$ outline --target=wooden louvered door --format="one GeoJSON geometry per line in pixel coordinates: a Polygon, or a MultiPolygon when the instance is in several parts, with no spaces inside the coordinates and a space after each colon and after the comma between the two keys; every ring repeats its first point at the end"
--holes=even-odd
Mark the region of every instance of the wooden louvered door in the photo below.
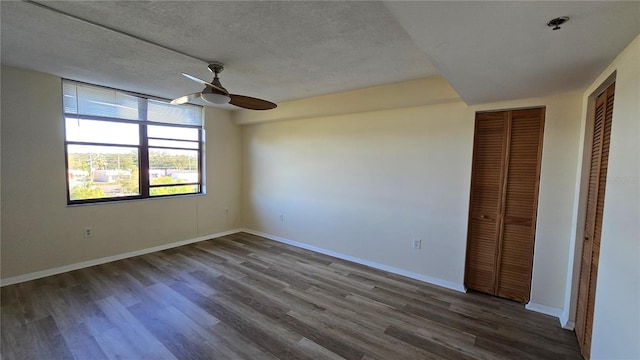
{"type": "Polygon", "coordinates": [[[544,122],[544,108],[529,109],[484,113],[478,113],[476,117],[469,222],[465,276],[465,284],[468,288],[522,302],[529,301],[539,181],[541,150],[544,122]]]}
{"type": "Polygon", "coordinates": [[[533,250],[536,220],[542,143],[544,119],[544,109],[511,110],[510,135],[508,142],[508,146],[504,202],[502,235],[499,241],[498,265],[496,271],[498,281],[496,295],[525,303],[529,300],[533,255],[533,250]]]}
{"type": "Polygon", "coordinates": [[[466,287],[494,295],[496,282],[497,244],[501,226],[500,208],[502,203],[503,181],[505,168],[504,163],[506,151],[507,129],[508,121],[506,112],[494,112],[490,113],[478,113],[476,117],[474,143],[469,224],[465,278],[466,287]]]}
{"type": "Polygon", "coordinates": [[[583,246],[582,251],[575,330],[582,354],[587,360],[590,356],[591,337],[595,300],[595,295],[600,247],[601,233],[609,149],[611,130],[615,84],[613,84],[597,97],[595,107],[593,129],[593,138],[591,151],[590,172],[588,184],[583,246]]]}

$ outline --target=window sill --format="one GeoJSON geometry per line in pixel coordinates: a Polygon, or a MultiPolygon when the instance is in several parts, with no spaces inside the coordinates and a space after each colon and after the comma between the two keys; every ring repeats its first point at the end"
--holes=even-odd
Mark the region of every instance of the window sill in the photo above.
{"type": "Polygon", "coordinates": [[[160,196],[144,198],[122,199],[107,200],[92,202],[82,203],[66,204],[67,208],[90,206],[96,205],[115,204],[119,204],[135,202],[146,201],[155,201],[163,199],[165,200],[170,199],[180,199],[194,197],[198,197],[208,195],[205,193],[200,193],[196,194],[186,194],[166,196],[160,196]]]}

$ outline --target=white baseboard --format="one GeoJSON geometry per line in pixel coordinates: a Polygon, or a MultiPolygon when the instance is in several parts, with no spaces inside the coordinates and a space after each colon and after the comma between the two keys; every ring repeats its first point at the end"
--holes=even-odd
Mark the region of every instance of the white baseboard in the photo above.
{"type": "Polygon", "coordinates": [[[575,323],[572,321],[567,321],[563,326],[562,324],[562,328],[567,330],[574,331],[575,329],[575,323]]]}
{"type": "Polygon", "coordinates": [[[573,331],[575,329],[575,325],[574,321],[569,320],[569,314],[567,311],[563,311],[560,317],[560,321],[562,328],[573,331]]]}
{"type": "Polygon", "coordinates": [[[563,310],[561,309],[548,306],[531,302],[530,302],[525,305],[525,309],[532,311],[548,315],[553,316],[557,318],[561,321],[561,326],[562,324],[561,317],[563,313],[563,310]]]}
{"type": "Polygon", "coordinates": [[[245,228],[241,231],[251,234],[269,239],[286,244],[345,260],[403,276],[431,284],[450,289],[461,292],[467,292],[463,284],[447,281],[398,268],[363,259],[340,253],[299,242],[287,239],[273,235],[245,228]]]}
{"type": "Polygon", "coordinates": [[[148,248],[133,251],[121,254],[85,261],[78,263],[63,266],[34,272],[7,278],[5,279],[0,279],[0,287],[28,281],[84,268],[102,264],[127,258],[164,250],[185,245],[236,233],[241,231],[241,229],[235,229],[185,240],[148,248]]]}

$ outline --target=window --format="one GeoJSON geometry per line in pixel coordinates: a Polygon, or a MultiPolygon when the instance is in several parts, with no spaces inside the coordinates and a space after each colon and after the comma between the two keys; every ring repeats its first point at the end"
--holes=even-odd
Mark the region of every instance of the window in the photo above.
{"type": "Polygon", "coordinates": [[[63,80],[63,96],[67,181],[67,204],[77,204],[203,193],[203,158],[204,136],[202,117],[202,107],[193,105],[172,105],[165,101],[132,94],[126,92],[67,80],[63,80]]]}

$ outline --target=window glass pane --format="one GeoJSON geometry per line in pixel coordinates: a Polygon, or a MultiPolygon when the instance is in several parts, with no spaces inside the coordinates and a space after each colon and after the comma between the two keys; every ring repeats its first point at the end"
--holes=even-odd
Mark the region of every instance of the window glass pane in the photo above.
{"type": "Polygon", "coordinates": [[[150,165],[149,176],[151,185],[190,183],[195,183],[199,182],[198,155],[198,150],[181,150],[155,149],[151,148],[149,151],[149,157],[150,165]]]}
{"type": "Polygon", "coordinates": [[[170,140],[166,140],[148,139],[149,146],[157,147],[170,147],[177,148],[198,149],[200,144],[197,142],[178,141],[170,140]]]}
{"type": "MultiPolygon", "coordinates": [[[[160,149],[150,148],[149,153],[150,169],[158,169],[177,170],[175,172],[198,172],[198,150],[184,150],[160,149]]],[[[170,171],[168,175],[173,174],[170,171]]]]}
{"type": "Polygon", "coordinates": [[[182,140],[188,140],[199,141],[199,128],[188,128],[171,126],[167,126],[149,125],[147,129],[148,137],[153,138],[160,138],[182,140]]]}
{"type": "Polygon", "coordinates": [[[199,192],[199,185],[182,185],[178,186],[170,186],[150,187],[150,196],[176,195],[179,194],[191,194],[199,192]]]}
{"type": "Polygon", "coordinates": [[[133,147],[92,146],[79,145],[67,145],[67,152],[70,200],[78,200],[115,197],[139,195],[139,160],[138,149],[133,147]]]}
{"type": "Polygon", "coordinates": [[[135,124],[122,123],[106,121],[86,120],[67,117],[65,125],[66,137],[66,141],[89,142],[111,144],[134,145],[139,145],[139,125],[135,124]]]}
{"type": "Polygon", "coordinates": [[[147,120],[157,122],[187,125],[202,125],[202,108],[197,106],[185,104],[181,105],[172,105],[168,103],[149,99],[148,104],[148,109],[147,120]]]}

